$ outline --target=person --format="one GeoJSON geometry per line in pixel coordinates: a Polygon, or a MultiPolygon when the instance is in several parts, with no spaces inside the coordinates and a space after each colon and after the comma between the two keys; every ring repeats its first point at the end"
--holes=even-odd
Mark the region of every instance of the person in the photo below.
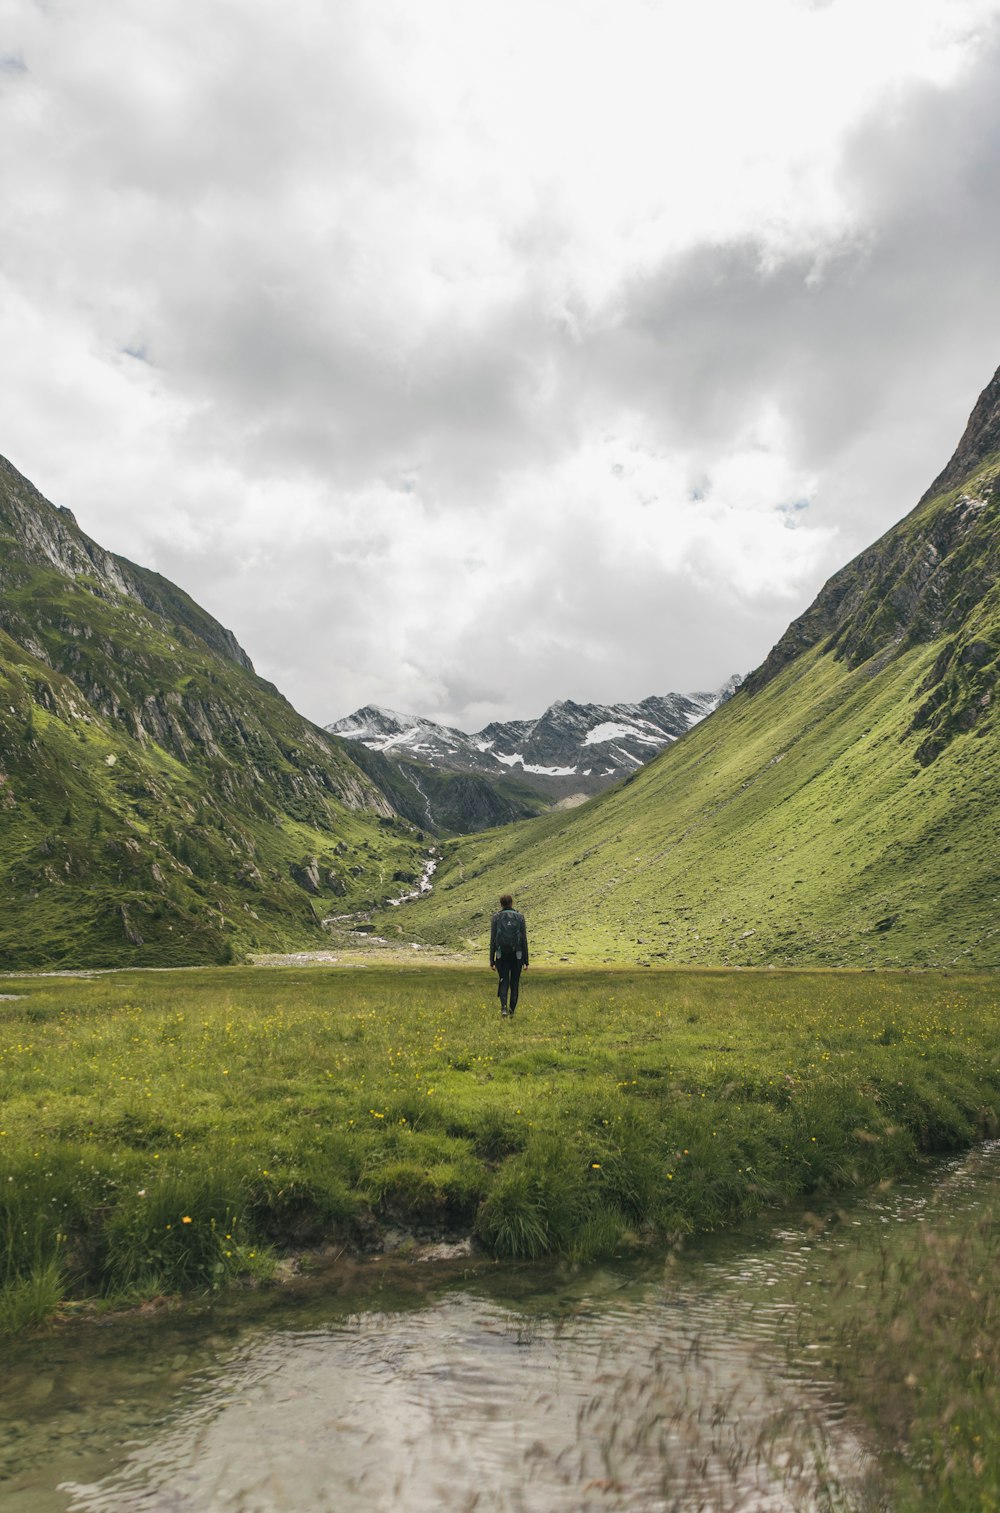
{"type": "Polygon", "coordinates": [[[500,910],[492,916],[490,939],[490,967],[498,972],[498,993],[502,1017],[513,1017],[518,1001],[520,972],[529,965],[526,927],[523,914],[513,908],[513,898],[509,893],[500,896],[500,910]]]}

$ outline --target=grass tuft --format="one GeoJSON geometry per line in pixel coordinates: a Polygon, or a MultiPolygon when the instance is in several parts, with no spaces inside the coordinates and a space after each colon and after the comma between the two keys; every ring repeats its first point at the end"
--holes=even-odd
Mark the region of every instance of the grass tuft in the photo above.
{"type": "Polygon", "coordinates": [[[65,1296],[65,1284],[62,1268],[56,1258],[37,1263],[26,1275],[17,1275],[0,1289],[0,1336],[13,1334],[46,1323],[57,1311],[65,1296]]]}

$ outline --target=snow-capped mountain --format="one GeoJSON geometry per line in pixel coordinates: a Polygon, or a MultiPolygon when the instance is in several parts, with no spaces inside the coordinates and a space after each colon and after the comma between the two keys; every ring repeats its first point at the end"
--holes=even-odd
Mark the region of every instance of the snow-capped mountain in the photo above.
{"type": "MultiPolygon", "coordinates": [[[[377,706],[366,706],[325,728],[344,739],[360,741],[371,750],[381,751],[387,755],[415,759],[428,765],[454,771],[478,771],[483,768],[475,743],[478,738],[467,733],[420,717],[408,715],[377,706]]],[[[494,772],[494,765],[486,769],[494,772]]]]}
{"type": "Polygon", "coordinates": [[[420,762],[441,770],[521,778],[554,797],[595,792],[629,774],[729,698],[742,681],[738,674],[714,692],[652,696],[639,703],[603,705],[556,701],[536,720],[494,722],[473,735],[426,719],[370,705],[326,727],[330,732],[394,758],[420,762]]]}

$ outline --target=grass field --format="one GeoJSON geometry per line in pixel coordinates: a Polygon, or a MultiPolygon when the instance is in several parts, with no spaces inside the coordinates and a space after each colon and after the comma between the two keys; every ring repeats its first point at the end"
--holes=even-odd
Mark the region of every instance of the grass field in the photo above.
{"type": "Polygon", "coordinates": [[[1000,1096],[995,980],[988,974],[529,970],[517,1018],[501,1022],[486,969],[369,966],[361,968],[219,969],[6,980],[0,1010],[0,1330],[43,1319],[74,1298],[118,1300],[217,1287],[240,1275],[267,1275],[276,1253],[329,1240],[364,1248],[387,1224],[426,1233],[473,1232],[488,1252],[503,1257],[606,1254],[645,1235],[677,1236],[710,1229],[796,1195],[852,1188],[908,1169],[922,1152],[959,1148],[997,1125],[1000,1096]]]}

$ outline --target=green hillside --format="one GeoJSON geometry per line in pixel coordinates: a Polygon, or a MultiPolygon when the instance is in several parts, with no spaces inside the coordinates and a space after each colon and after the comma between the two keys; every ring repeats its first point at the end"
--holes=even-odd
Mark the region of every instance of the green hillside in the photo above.
{"type": "Polygon", "coordinates": [[[323,944],[322,917],[367,906],[398,893],[419,869],[422,851],[416,827],[396,815],[388,799],[339,742],[298,715],[271,685],[259,678],[233,636],[177,588],[159,576],[107,553],[0,458],[0,966],[167,964],[224,960],[249,948],[279,949],[323,944]]]}
{"type": "Polygon", "coordinates": [[[913,513],[833,578],[733,699],[621,786],[579,808],[449,845],[433,896],[407,906],[392,923],[412,938],[483,950],[496,895],[511,888],[529,916],[533,956],[552,959],[729,964],[1000,964],[1000,877],[996,841],[1000,811],[1000,757],[996,713],[996,679],[1000,642],[1000,372],[979,402],[954,459],[913,513]]]}

